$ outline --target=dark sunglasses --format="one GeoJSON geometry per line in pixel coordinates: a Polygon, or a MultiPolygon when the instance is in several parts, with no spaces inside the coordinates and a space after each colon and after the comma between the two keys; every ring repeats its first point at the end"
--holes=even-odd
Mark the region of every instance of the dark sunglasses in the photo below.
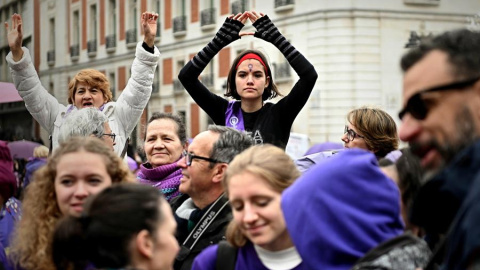
{"type": "Polygon", "coordinates": [[[344,134],[346,133],[347,134],[347,138],[349,141],[353,141],[356,137],[363,138],[364,138],[364,137],[356,133],[353,129],[349,129],[347,125],[345,125],[344,134]]]}
{"type": "Polygon", "coordinates": [[[399,113],[399,119],[402,120],[406,113],[410,113],[415,119],[421,120],[425,119],[428,113],[429,109],[424,101],[421,96],[422,94],[430,92],[437,92],[451,90],[459,90],[468,89],[467,87],[472,85],[480,79],[480,77],[475,77],[477,78],[469,79],[464,81],[456,82],[445,85],[439,86],[424,90],[420,91],[409,98],[406,105],[399,113]]]}
{"type": "Polygon", "coordinates": [[[217,160],[201,156],[198,156],[188,152],[184,150],[183,152],[183,156],[185,156],[186,160],[186,165],[190,167],[194,159],[198,159],[208,161],[214,163],[222,163],[222,162],[217,160]]]}

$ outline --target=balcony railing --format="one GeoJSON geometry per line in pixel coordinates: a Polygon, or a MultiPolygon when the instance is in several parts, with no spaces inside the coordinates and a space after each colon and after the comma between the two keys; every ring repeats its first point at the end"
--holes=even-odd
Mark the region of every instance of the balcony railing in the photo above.
{"type": "Polygon", "coordinates": [[[206,26],[212,26],[212,29],[215,25],[215,16],[216,12],[215,8],[207,8],[209,9],[202,10],[201,13],[201,25],[202,29],[205,29],[206,26]]]}
{"type": "Polygon", "coordinates": [[[113,52],[115,50],[116,46],[116,36],[115,34],[111,34],[106,36],[106,48],[107,52],[113,52]]]}
{"type": "Polygon", "coordinates": [[[152,94],[159,93],[159,82],[154,82],[152,85],[152,94]]]}
{"type": "Polygon", "coordinates": [[[275,4],[274,7],[276,11],[289,9],[292,8],[295,3],[295,0],[275,0],[275,4]]]}
{"type": "Polygon", "coordinates": [[[173,89],[175,93],[183,92],[184,88],[182,84],[178,79],[174,79],[173,82],[173,89]]]}
{"type": "Polygon", "coordinates": [[[97,41],[96,39],[92,39],[87,42],[87,52],[89,56],[95,56],[97,52],[97,41]]]}
{"type": "Polygon", "coordinates": [[[207,87],[211,87],[214,86],[214,78],[213,74],[202,74],[201,76],[201,80],[203,84],[207,87]]]}
{"type": "Polygon", "coordinates": [[[137,43],[137,30],[138,29],[135,28],[127,30],[126,35],[126,44],[130,46],[137,43]]]}
{"type": "Polygon", "coordinates": [[[173,30],[174,36],[177,36],[184,35],[186,31],[186,16],[178,16],[173,19],[173,30]]]}
{"type": "Polygon", "coordinates": [[[248,1],[249,0],[238,0],[233,2],[232,1],[231,7],[232,11],[231,13],[235,14],[242,13],[248,9],[247,7],[248,1]]]}
{"type": "Polygon", "coordinates": [[[79,56],[79,44],[74,44],[76,45],[71,45],[70,48],[70,52],[71,60],[76,61],[74,60],[78,60],[79,56]]]}
{"type": "Polygon", "coordinates": [[[288,62],[284,62],[286,63],[273,63],[275,80],[278,81],[287,80],[291,78],[291,75],[290,66],[288,62]]]}
{"type": "Polygon", "coordinates": [[[49,50],[47,53],[47,61],[48,65],[54,65],[55,61],[55,50],[49,50]]]}

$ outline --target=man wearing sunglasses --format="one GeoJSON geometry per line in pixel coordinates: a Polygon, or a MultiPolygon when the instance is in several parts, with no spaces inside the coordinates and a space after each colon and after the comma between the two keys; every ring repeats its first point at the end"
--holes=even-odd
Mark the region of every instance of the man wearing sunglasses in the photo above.
{"type": "Polygon", "coordinates": [[[400,139],[409,143],[413,153],[420,157],[422,165],[426,170],[429,179],[422,187],[412,207],[410,218],[413,223],[421,226],[426,230],[428,239],[439,239],[446,235],[446,244],[436,241],[430,241],[431,246],[443,246],[447,249],[444,257],[440,251],[434,257],[430,265],[441,264],[443,269],[465,269],[479,263],[480,247],[480,204],[476,202],[480,196],[480,103],[480,33],[464,29],[444,33],[428,40],[423,40],[419,46],[411,50],[402,58],[401,65],[404,72],[403,95],[403,108],[398,115],[402,121],[399,132],[400,139]]]}
{"type": "Polygon", "coordinates": [[[207,131],[202,132],[195,137],[177,165],[182,168],[182,177],[180,181],[179,191],[184,194],[170,201],[177,223],[177,239],[181,248],[173,269],[191,269],[194,258],[204,249],[210,245],[215,244],[225,238],[225,230],[232,217],[231,210],[222,185],[223,176],[229,164],[235,156],[253,144],[252,138],[246,134],[229,127],[210,125],[207,131]]]}

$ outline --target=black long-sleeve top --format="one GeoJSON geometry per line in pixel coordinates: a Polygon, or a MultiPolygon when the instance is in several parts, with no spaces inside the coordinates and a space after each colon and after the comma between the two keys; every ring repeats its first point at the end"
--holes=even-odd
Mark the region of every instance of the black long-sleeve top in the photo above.
{"type": "MultiPolygon", "coordinates": [[[[293,122],[307,101],[312,91],[318,76],[313,66],[302,54],[298,53],[293,59],[287,59],[292,67],[298,75],[299,79],[290,92],[290,93],[275,104],[269,102],[265,102],[262,108],[256,112],[250,113],[242,111],[245,130],[250,133],[254,140],[255,144],[269,143],[285,149],[293,122]]],[[[217,125],[226,125],[226,118],[225,114],[228,106],[228,100],[211,92],[197,79],[203,70],[193,63],[194,59],[186,64],[179,73],[178,77],[184,87],[194,100],[210,117],[217,125]]]]}

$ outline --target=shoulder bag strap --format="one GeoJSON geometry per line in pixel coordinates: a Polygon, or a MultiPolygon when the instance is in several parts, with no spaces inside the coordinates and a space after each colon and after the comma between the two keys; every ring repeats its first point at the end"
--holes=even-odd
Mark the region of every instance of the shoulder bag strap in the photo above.
{"type": "Polygon", "coordinates": [[[232,246],[228,241],[224,240],[223,240],[219,242],[217,251],[216,268],[218,270],[234,270],[235,268],[237,257],[238,252],[238,248],[232,246]]]}
{"type": "Polygon", "coordinates": [[[223,193],[210,207],[205,213],[186,239],[181,247],[180,251],[176,258],[177,261],[182,261],[188,256],[190,252],[206,230],[208,229],[211,224],[221,212],[228,204],[228,200],[225,200],[222,204],[222,199],[226,195],[223,193]]]}

